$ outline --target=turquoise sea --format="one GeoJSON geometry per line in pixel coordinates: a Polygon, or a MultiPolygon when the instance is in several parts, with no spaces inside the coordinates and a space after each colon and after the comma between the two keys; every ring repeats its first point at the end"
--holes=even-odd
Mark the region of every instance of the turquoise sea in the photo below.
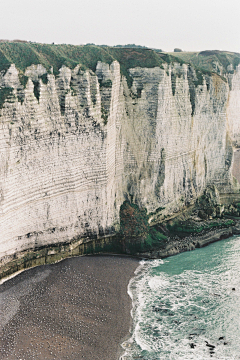
{"type": "Polygon", "coordinates": [[[167,258],[163,260],[150,260],[142,261],[129,285],[128,290],[133,302],[133,307],[132,311],[133,323],[132,335],[130,339],[122,344],[125,352],[121,360],[137,359],[150,360],[160,359],[165,360],[201,360],[216,359],[227,360],[240,359],[240,237],[235,236],[231,238],[214,243],[206,247],[167,258]]]}

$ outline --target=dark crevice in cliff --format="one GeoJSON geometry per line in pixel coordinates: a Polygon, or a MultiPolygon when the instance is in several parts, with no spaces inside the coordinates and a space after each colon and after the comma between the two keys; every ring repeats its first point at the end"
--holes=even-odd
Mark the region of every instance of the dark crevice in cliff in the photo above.
{"type": "Polygon", "coordinates": [[[8,97],[12,94],[13,88],[9,87],[4,87],[6,88],[0,88],[0,108],[2,108],[5,101],[8,97]]]}
{"type": "Polygon", "coordinates": [[[159,193],[160,189],[164,183],[165,179],[165,160],[166,156],[165,149],[161,149],[161,153],[159,163],[160,161],[158,174],[157,181],[155,187],[155,194],[158,198],[159,197],[159,193]]]}
{"type": "Polygon", "coordinates": [[[196,91],[196,87],[194,82],[196,78],[193,70],[189,65],[188,69],[188,73],[187,74],[188,78],[189,90],[190,100],[192,108],[191,116],[193,116],[195,111],[195,105],[196,91]]]}
{"type": "Polygon", "coordinates": [[[40,88],[39,81],[33,81],[34,87],[34,95],[39,102],[40,94],[40,88]]]}
{"type": "Polygon", "coordinates": [[[173,71],[171,74],[171,81],[172,89],[172,93],[173,97],[175,95],[176,87],[176,80],[177,76],[173,71]]]}
{"type": "Polygon", "coordinates": [[[28,81],[28,77],[20,73],[19,75],[19,79],[20,83],[23,87],[25,90],[28,81]]]}

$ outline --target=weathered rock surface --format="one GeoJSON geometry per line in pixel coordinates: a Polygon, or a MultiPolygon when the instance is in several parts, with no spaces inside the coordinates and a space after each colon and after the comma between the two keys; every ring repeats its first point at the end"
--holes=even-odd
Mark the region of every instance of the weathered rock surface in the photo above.
{"type": "Polygon", "coordinates": [[[193,86],[194,70],[188,66],[176,64],[153,68],[134,68],[129,70],[133,80],[131,90],[127,84],[126,78],[120,74],[120,64],[115,61],[110,65],[98,62],[95,74],[90,70],[82,71],[78,65],[73,71],[63,65],[58,75],[48,74],[42,65],[32,65],[24,72],[28,79],[25,89],[20,82],[18,71],[13,64],[0,78],[0,90],[9,90],[0,112],[0,258],[3,265],[20,252],[60,242],[69,242],[73,237],[102,236],[119,231],[119,212],[121,204],[127,199],[146,208],[153,222],[180,211],[185,206],[194,203],[208,185],[215,185],[222,194],[235,191],[231,172],[234,147],[240,146],[240,65],[232,74],[228,85],[219,75],[205,76],[202,84],[193,86]]]}

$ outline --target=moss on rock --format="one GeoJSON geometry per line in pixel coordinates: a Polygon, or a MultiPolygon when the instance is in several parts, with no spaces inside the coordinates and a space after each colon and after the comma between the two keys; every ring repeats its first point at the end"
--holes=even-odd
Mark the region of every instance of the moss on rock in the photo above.
{"type": "Polygon", "coordinates": [[[135,254],[140,252],[150,251],[159,248],[165,247],[167,236],[161,233],[154,227],[150,227],[148,221],[148,217],[146,208],[141,208],[136,204],[131,203],[125,200],[120,209],[120,234],[122,239],[123,251],[130,254],[135,254]]]}

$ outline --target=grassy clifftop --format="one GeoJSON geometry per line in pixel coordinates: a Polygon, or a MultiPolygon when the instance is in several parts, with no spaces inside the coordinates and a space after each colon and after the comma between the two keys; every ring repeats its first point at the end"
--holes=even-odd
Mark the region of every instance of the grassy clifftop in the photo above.
{"type": "Polygon", "coordinates": [[[89,45],[78,45],[80,46],[61,44],[63,45],[14,42],[2,42],[0,45],[0,71],[6,71],[13,62],[22,74],[27,67],[33,64],[42,64],[49,72],[52,66],[54,74],[58,73],[59,68],[63,65],[73,68],[80,63],[83,70],[88,68],[94,71],[96,67],[97,61],[102,61],[110,64],[113,60],[117,60],[121,64],[121,73],[128,77],[128,69],[136,67],[151,67],[162,66],[163,63],[171,63],[176,62],[190,64],[200,70],[220,73],[221,68],[222,74],[233,71],[229,67],[230,64],[234,70],[240,62],[240,54],[236,53],[217,51],[188,52],[168,53],[146,48],[128,47],[130,48],[89,45]]]}
{"type": "MultiPolygon", "coordinates": [[[[221,69],[223,74],[229,72],[233,71],[240,62],[240,54],[231,52],[215,50],[205,50],[207,51],[195,52],[181,52],[177,53],[178,58],[185,62],[185,63],[189,63],[195,67],[207,71],[219,73],[221,69]]],[[[174,52],[169,54],[175,54],[174,52]]]]}
{"type": "Polygon", "coordinates": [[[80,46],[70,45],[39,44],[35,43],[20,43],[8,42],[4,43],[0,43],[0,70],[6,70],[13,62],[18,69],[24,72],[26,68],[32,64],[42,64],[48,71],[52,66],[54,73],[58,73],[59,68],[63,65],[73,68],[80,63],[83,69],[88,68],[95,71],[97,61],[102,61],[110,64],[113,60],[118,60],[124,69],[125,70],[131,67],[142,66],[149,67],[160,66],[165,61],[152,50],[148,49],[115,48],[91,45],[80,46]]]}

